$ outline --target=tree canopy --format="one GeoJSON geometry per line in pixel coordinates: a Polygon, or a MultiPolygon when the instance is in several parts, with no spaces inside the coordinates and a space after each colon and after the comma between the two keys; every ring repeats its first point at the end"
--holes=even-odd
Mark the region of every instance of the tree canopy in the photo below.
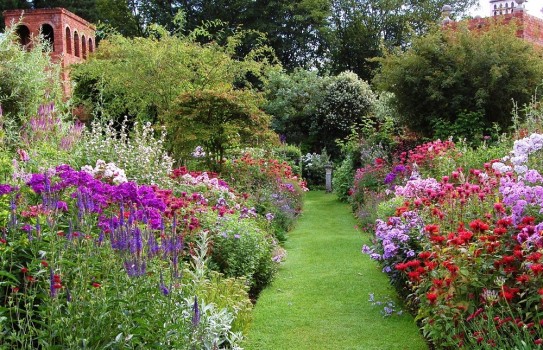
{"type": "MultiPolygon", "coordinates": [[[[450,4],[454,9],[457,17],[461,16],[478,0],[257,0],[129,0],[6,0],[0,3],[0,14],[4,9],[20,8],[64,7],[103,28],[100,24],[104,24],[126,37],[139,37],[152,35],[151,24],[159,24],[172,33],[178,28],[174,20],[180,11],[185,14],[184,30],[186,34],[208,21],[220,20],[223,25],[219,30],[231,33],[240,27],[246,30],[257,31],[265,35],[267,42],[273,49],[284,67],[290,72],[296,67],[325,69],[334,75],[349,69],[365,80],[371,79],[378,65],[367,60],[382,55],[382,48],[396,46],[407,47],[414,35],[426,32],[431,25],[439,21],[443,4],[450,4]]],[[[248,47],[254,46],[253,37],[247,36],[245,40],[248,47]]]]}
{"type": "MultiPolygon", "coordinates": [[[[267,48],[263,46],[256,48],[240,59],[236,54],[239,36],[230,36],[226,45],[220,45],[215,42],[200,44],[195,39],[196,33],[186,36],[171,35],[161,27],[155,27],[155,35],[151,37],[127,38],[118,34],[109,37],[101,42],[100,50],[84,63],[73,67],[72,76],[76,84],[74,97],[92,107],[95,113],[104,113],[113,117],[121,117],[126,114],[140,119],[153,121],[170,108],[174,100],[181,94],[188,91],[203,90],[229,91],[234,88],[251,88],[253,83],[263,78],[265,71],[276,69],[273,64],[267,60],[267,48]]],[[[206,31],[198,31],[203,36],[206,31]]]]}
{"type": "Polygon", "coordinates": [[[170,148],[176,158],[186,159],[190,157],[190,152],[198,147],[202,147],[201,157],[206,158],[209,168],[220,172],[223,158],[228,150],[238,147],[257,146],[262,146],[279,140],[269,127],[270,117],[260,110],[258,95],[248,90],[234,90],[223,92],[219,92],[212,90],[202,90],[181,94],[170,110],[163,118],[168,131],[170,142],[170,148]]]}
{"type": "Polygon", "coordinates": [[[543,63],[541,51],[530,43],[516,37],[516,25],[497,24],[480,31],[471,31],[464,25],[448,30],[435,29],[430,33],[415,39],[410,47],[404,52],[398,50],[390,51],[380,60],[381,70],[375,81],[379,88],[394,93],[396,106],[406,125],[414,129],[430,135],[436,123],[449,124],[453,129],[468,119],[459,117],[471,113],[478,113],[484,117],[480,119],[483,127],[490,127],[492,123],[497,123],[503,127],[510,126],[513,100],[521,105],[530,101],[531,96],[543,79],[543,63]]]}

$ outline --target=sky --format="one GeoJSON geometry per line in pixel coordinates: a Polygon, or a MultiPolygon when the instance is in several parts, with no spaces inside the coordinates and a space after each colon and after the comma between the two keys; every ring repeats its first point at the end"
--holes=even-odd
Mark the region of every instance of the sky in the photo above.
{"type": "MultiPolygon", "coordinates": [[[[543,0],[528,0],[524,5],[529,14],[543,19],[543,13],[540,11],[543,7],[543,0]]],[[[475,8],[470,12],[473,16],[478,15],[482,17],[486,17],[490,16],[490,5],[489,0],[479,0],[479,8],[475,8]]]]}

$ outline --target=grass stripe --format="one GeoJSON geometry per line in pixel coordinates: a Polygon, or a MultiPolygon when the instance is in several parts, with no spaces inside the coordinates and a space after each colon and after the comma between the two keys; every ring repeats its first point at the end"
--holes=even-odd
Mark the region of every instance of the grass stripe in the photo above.
{"type": "Polygon", "coordinates": [[[389,297],[394,298],[394,292],[376,263],[360,252],[361,244],[369,239],[354,228],[356,223],[347,205],[339,202],[334,195],[321,192],[311,192],[306,195],[304,213],[295,229],[290,233],[286,246],[288,257],[271,286],[262,292],[254,309],[254,319],[245,344],[245,350],[286,350],[309,349],[313,350],[328,349],[341,350],[360,349],[421,350],[427,348],[412,318],[407,314],[385,318],[380,314],[381,310],[368,302],[369,293],[374,293],[377,300],[389,297]]]}

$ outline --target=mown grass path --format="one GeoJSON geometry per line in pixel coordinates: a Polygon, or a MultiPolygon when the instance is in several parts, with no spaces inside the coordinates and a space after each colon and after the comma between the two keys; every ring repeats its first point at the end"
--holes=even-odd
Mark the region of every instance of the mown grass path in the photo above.
{"type": "Polygon", "coordinates": [[[368,302],[370,292],[374,293],[377,300],[395,296],[386,277],[380,270],[376,263],[360,252],[361,246],[367,238],[355,229],[356,223],[347,205],[338,202],[335,195],[318,192],[311,192],[306,195],[304,213],[294,230],[290,233],[286,246],[288,256],[272,285],[261,294],[254,310],[254,319],[245,344],[245,350],[294,350],[298,349],[317,350],[323,349],[344,350],[354,349],[367,350],[377,349],[404,350],[428,349],[412,318],[407,314],[385,318],[381,314],[381,309],[368,302]]]}

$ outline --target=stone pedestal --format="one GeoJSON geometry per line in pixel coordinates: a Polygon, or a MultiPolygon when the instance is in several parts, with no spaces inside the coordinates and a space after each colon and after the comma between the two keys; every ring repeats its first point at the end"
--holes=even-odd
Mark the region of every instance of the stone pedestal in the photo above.
{"type": "Polygon", "coordinates": [[[332,192],[332,170],[333,168],[332,164],[328,163],[325,167],[326,173],[325,175],[326,191],[328,193],[332,192]]]}

